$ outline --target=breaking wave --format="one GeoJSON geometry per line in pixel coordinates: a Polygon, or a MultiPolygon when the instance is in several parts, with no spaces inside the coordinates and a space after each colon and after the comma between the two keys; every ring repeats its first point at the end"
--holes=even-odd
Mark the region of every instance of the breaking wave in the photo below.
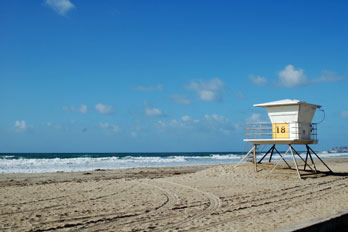
{"type": "MultiPolygon", "coordinates": [[[[33,173],[56,172],[58,171],[69,172],[85,171],[99,169],[119,169],[143,167],[181,166],[200,165],[226,164],[231,163],[237,163],[245,153],[239,152],[227,153],[227,152],[222,153],[156,153],[152,154],[148,153],[121,154],[83,153],[51,154],[41,154],[37,153],[31,154],[0,154],[0,173],[33,173]]],[[[322,151],[317,154],[322,158],[329,158],[348,157],[348,152],[336,153],[331,153],[326,151],[322,151]]],[[[281,158],[275,153],[271,159],[278,160],[281,158]]],[[[291,154],[286,154],[284,159],[292,159],[291,154]]],[[[257,158],[260,159],[263,155],[258,153],[257,158]]],[[[300,153],[303,158],[307,153],[300,153]]]]}

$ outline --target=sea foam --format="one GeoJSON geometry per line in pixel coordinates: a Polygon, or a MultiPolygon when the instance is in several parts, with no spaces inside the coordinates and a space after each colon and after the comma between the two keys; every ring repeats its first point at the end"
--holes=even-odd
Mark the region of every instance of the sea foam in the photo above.
{"type": "MultiPolygon", "coordinates": [[[[103,154],[28,154],[6,154],[0,155],[0,173],[34,173],[55,172],[59,171],[70,172],[85,171],[99,169],[119,169],[143,167],[179,166],[198,165],[207,165],[220,164],[237,163],[246,153],[236,152],[238,153],[177,153],[149,154],[145,153],[117,155],[103,154]]],[[[331,153],[324,151],[317,154],[322,158],[348,157],[348,153],[331,153]]],[[[279,155],[274,152],[272,159],[276,161],[280,159],[279,155]]],[[[288,160],[291,160],[293,156],[289,153],[283,157],[288,160]]],[[[264,155],[258,152],[257,159],[259,160],[264,155]]],[[[300,152],[301,156],[305,157],[306,153],[300,152]]],[[[312,158],[316,158],[314,154],[312,158]]]]}
{"type": "Polygon", "coordinates": [[[59,171],[70,172],[83,171],[99,169],[118,169],[142,167],[174,166],[183,165],[195,165],[210,164],[225,163],[222,161],[239,160],[238,156],[232,155],[193,156],[187,156],[183,155],[179,156],[134,156],[128,155],[130,156],[118,157],[113,156],[109,157],[92,158],[90,157],[68,158],[53,158],[49,159],[45,158],[41,159],[31,158],[21,158],[13,159],[13,157],[7,156],[2,156],[0,159],[0,173],[32,173],[55,172],[59,171]]]}

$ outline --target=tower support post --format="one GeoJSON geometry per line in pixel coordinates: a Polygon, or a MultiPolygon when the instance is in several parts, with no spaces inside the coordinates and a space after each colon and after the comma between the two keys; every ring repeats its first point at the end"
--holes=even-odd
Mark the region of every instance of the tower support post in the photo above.
{"type": "Polygon", "coordinates": [[[328,166],[315,152],[306,144],[307,149],[311,151],[324,165],[332,174],[333,172],[328,166]]]}
{"type": "Polygon", "coordinates": [[[298,174],[299,179],[302,179],[299,171],[295,156],[294,155],[293,149],[291,145],[289,143],[289,148],[291,152],[292,157],[295,165],[296,170],[298,174]]]}
{"type": "Polygon", "coordinates": [[[304,172],[306,169],[306,167],[309,154],[308,155],[308,151],[307,149],[306,155],[304,168],[304,172]]]}
{"type": "Polygon", "coordinates": [[[258,162],[259,163],[263,162],[262,161],[269,153],[271,150],[271,158],[275,147],[275,143],[265,154],[258,162]]]}
{"type": "Polygon", "coordinates": [[[307,163],[307,157],[305,161],[296,150],[290,145],[288,146],[291,146],[292,149],[296,154],[304,163],[305,167],[304,165],[305,168],[307,164],[309,168],[313,171],[314,171],[311,166],[307,163]]]}
{"type": "Polygon", "coordinates": [[[253,145],[251,149],[247,152],[247,154],[243,156],[241,160],[237,163],[235,167],[238,167],[240,163],[244,161],[249,155],[250,154],[255,150],[257,145],[253,145]]]}
{"type": "Polygon", "coordinates": [[[255,167],[255,172],[257,172],[257,167],[256,154],[257,146],[255,143],[254,147],[253,156],[253,160],[255,167]]]}

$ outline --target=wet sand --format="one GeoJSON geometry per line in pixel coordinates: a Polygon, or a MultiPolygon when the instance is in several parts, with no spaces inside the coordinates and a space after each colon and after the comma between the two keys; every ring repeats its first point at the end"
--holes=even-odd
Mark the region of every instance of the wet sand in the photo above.
{"type": "Polygon", "coordinates": [[[335,174],[326,173],[327,169],[317,161],[317,168],[324,173],[314,175],[309,172],[302,172],[305,180],[299,180],[296,171],[278,166],[271,174],[274,164],[266,163],[259,166],[257,174],[252,163],[244,163],[236,168],[234,164],[228,165],[183,167],[143,168],[120,170],[98,170],[86,172],[70,173],[20,174],[0,174],[0,231],[169,231],[270,231],[288,227],[318,218],[327,217],[338,211],[348,208],[348,159],[324,159],[335,174]]]}

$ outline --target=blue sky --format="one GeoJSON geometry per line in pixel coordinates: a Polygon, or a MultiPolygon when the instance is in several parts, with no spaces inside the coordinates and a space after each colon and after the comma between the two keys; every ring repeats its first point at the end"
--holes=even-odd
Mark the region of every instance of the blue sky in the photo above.
{"type": "MultiPolygon", "coordinates": [[[[297,99],[324,106],[326,114],[325,121],[318,126],[319,144],[314,149],[326,149],[336,146],[348,145],[348,1],[111,1],[47,0],[25,1],[9,0],[0,2],[0,108],[0,152],[118,152],[239,151],[244,149],[245,122],[252,120],[267,120],[266,110],[253,108],[252,104],[284,99],[297,99]]],[[[320,121],[323,115],[318,110],[313,121],[320,121]]]]}

